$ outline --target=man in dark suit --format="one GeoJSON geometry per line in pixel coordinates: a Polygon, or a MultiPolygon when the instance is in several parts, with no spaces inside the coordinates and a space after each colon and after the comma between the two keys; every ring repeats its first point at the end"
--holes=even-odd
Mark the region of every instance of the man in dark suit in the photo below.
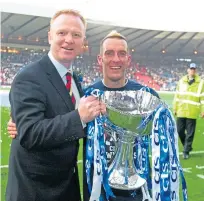
{"type": "Polygon", "coordinates": [[[80,196],[78,175],[77,170],[77,157],[79,146],[78,140],[85,137],[84,128],[87,122],[92,120],[101,113],[105,113],[105,106],[98,101],[95,97],[80,98],[83,94],[76,76],[74,76],[71,67],[71,63],[74,58],[82,52],[85,37],[86,23],[83,17],[78,12],[71,10],[64,10],[56,13],[50,23],[50,29],[48,36],[50,47],[50,52],[40,60],[30,65],[21,71],[14,79],[9,96],[10,98],[12,119],[16,123],[18,135],[12,142],[10,155],[8,180],[6,196],[6,201],[77,201],[81,200],[80,196]]]}

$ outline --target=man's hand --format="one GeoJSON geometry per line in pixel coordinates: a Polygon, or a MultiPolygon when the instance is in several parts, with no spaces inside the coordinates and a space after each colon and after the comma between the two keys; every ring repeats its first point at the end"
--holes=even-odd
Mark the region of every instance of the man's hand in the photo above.
{"type": "Polygon", "coordinates": [[[99,99],[93,96],[88,96],[90,97],[83,97],[81,98],[79,103],[78,110],[81,120],[85,123],[89,122],[96,118],[100,113],[104,114],[106,112],[106,108],[105,104],[99,101],[99,99]]]}
{"type": "Polygon", "coordinates": [[[101,100],[100,102],[100,106],[101,108],[100,109],[102,114],[105,114],[106,112],[106,107],[105,102],[104,104],[101,100]]]}
{"type": "Polygon", "coordinates": [[[201,115],[202,118],[204,118],[204,112],[202,112],[201,115]]]}
{"type": "Polygon", "coordinates": [[[12,122],[12,119],[10,119],[7,125],[7,130],[10,137],[14,139],[15,137],[16,139],[17,131],[16,124],[12,122]]]}

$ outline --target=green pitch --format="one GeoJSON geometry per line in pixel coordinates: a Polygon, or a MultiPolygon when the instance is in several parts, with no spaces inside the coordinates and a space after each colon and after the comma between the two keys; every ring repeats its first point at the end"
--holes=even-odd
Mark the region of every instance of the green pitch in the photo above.
{"type": "MultiPolygon", "coordinates": [[[[198,119],[194,143],[193,146],[193,152],[188,160],[184,160],[180,156],[180,160],[185,172],[185,177],[187,182],[189,198],[189,201],[204,201],[204,119],[198,119]]],[[[11,139],[8,136],[6,129],[7,124],[9,117],[9,108],[1,107],[1,139],[0,141],[1,147],[1,200],[4,201],[5,199],[5,192],[7,180],[8,172],[8,162],[11,139]]],[[[161,98],[163,99],[171,106],[173,99],[173,94],[160,94],[161,98]]],[[[80,178],[82,178],[82,152],[81,148],[78,157],[79,162],[78,163],[79,168],[80,178]]],[[[182,153],[182,148],[179,142],[179,149],[182,153]]],[[[81,189],[82,187],[82,181],[81,183],[81,189]]],[[[181,196],[179,200],[182,200],[181,196]]]]}

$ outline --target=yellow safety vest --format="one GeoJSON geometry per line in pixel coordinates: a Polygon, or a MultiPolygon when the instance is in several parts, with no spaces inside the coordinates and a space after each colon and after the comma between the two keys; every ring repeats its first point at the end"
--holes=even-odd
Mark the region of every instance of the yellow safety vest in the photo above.
{"type": "Polygon", "coordinates": [[[189,86],[187,74],[186,76],[182,77],[180,81],[179,81],[176,89],[176,93],[174,98],[173,105],[174,112],[178,113],[177,114],[177,117],[189,118],[194,119],[198,118],[199,114],[202,112],[204,112],[204,80],[202,80],[197,74],[195,77],[195,82],[190,85],[189,86]]]}

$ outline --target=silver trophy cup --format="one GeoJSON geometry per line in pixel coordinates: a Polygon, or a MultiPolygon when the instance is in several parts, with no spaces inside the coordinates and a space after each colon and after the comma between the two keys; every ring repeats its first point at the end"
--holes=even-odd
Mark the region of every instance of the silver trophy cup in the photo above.
{"type": "MultiPolygon", "coordinates": [[[[112,171],[109,178],[109,184],[112,188],[124,190],[134,190],[139,188],[145,185],[146,181],[141,177],[137,174],[136,169],[134,162],[133,155],[133,149],[136,136],[142,136],[151,134],[152,125],[152,121],[148,121],[141,126],[141,123],[145,121],[152,113],[162,102],[160,99],[150,93],[145,91],[140,90],[138,91],[105,91],[103,97],[103,101],[105,102],[107,109],[107,117],[110,122],[118,128],[115,132],[117,132],[118,136],[117,148],[115,156],[108,169],[112,171]]],[[[106,129],[111,130],[107,127],[106,129]]]]}

